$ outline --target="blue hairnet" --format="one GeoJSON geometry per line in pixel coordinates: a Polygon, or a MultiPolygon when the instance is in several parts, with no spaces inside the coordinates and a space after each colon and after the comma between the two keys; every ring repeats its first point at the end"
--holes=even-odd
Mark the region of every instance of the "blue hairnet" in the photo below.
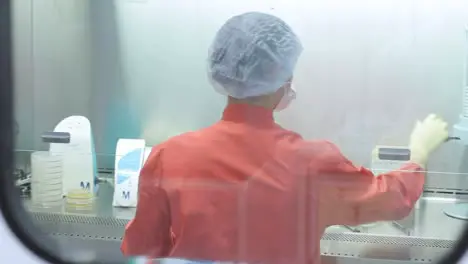
{"type": "Polygon", "coordinates": [[[256,12],[251,12],[232,17],[225,23],[217,33],[209,52],[208,73],[210,79],[216,90],[224,94],[240,99],[274,93],[292,77],[295,66],[302,49],[300,41],[290,27],[282,20],[272,15],[256,12]]]}

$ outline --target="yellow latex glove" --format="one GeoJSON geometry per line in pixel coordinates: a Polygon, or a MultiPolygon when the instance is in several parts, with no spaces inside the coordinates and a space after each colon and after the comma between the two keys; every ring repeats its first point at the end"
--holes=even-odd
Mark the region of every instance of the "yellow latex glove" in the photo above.
{"type": "Polygon", "coordinates": [[[411,132],[409,147],[411,151],[411,161],[425,167],[429,156],[443,143],[447,140],[448,137],[447,124],[444,120],[438,117],[434,114],[430,114],[429,116],[425,118],[422,122],[418,120],[412,133],[411,132]]]}

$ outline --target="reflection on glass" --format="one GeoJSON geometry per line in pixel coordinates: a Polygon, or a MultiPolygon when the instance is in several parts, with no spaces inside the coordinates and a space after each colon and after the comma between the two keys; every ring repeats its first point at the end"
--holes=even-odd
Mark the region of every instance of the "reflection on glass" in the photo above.
{"type": "MultiPolygon", "coordinates": [[[[220,25],[233,15],[252,9],[271,12],[271,8],[247,7],[245,3],[227,8],[212,1],[203,1],[185,10],[174,4],[156,1],[67,0],[63,1],[43,0],[39,1],[15,1],[14,12],[15,61],[16,73],[15,101],[17,126],[15,179],[25,205],[40,228],[61,242],[62,250],[95,250],[97,258],[118,260],[123,258],[119,249],[125,225],[135,216],[139,172],[150,154],[151,147],[173,136],[205,127],[219,120],[226,100],[216,93],[206,79],[206,62],[209,45],[220,25]]],[[[337,10],[317,6],[285,9],[278,13],[300,33],[305,51],[296,70],[297,100],[286,112],[277,115],[278,122],[310,139],[324,137],[336,142],[352,160],[367,167],[373,167],[372,149],[377,145],[406,146],[408,134],[415,120],[432,111],[444,116],[453,126],[460,113],[460,77],[460,59],[465,51],[458,45],[463,29],[461,11],[427,13],[416,5],[413,20],[394,10],[370,12],[354,7],[346,20],[337,10]],[[439,17],[446,16],[447,23],[427,30],[425,25],[439,17]],[[406,28],[414,28],[412,34],[407,34],[406,28]],[[408,21],[419,21],[411,27],[408,21]],[[373,22],[361,23],[363,18],[373,22]]],[[[407,258],[432,259],[451,249],[466,222],[446,215],[444,211],[452,205],[468,200],[468,167],[465,156],[466,148],[460,141],[447,142],[429,162],[425,190],[417,206],[411,213],[411,223],[403,228],[391,221],[356,227],[332,226],[327,229],[322,239],[322,255],[379,256],[379,250],[392,248],[389,258],[407,258]],[[408,256],[411,246],[422,247],[421,256],[408,256]],[[354,243],[355,247],[343,247],[343,243],[354,243]]],[[[389,159],[379,159],[385,172],[388,168],[389,159]]]]}

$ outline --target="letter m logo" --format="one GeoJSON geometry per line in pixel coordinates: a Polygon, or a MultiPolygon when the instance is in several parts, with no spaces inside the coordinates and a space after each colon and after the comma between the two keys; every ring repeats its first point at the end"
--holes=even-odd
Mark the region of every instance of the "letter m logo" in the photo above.
{"type": "Polygon", "coordinates": [[[90,183],[88,182],[84,183],[86,182],[82,182],[81,181],[80,186],[83,190],[90,190],[90,183]]]}

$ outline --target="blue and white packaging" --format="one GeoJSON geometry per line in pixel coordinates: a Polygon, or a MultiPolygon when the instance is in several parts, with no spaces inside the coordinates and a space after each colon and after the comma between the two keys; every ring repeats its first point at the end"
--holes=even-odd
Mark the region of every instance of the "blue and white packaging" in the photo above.
{"type": "Polygon", "coordinates": [[[114,186],[113,207],[136,207],[138,200],[138,186],[139,176],[143,163],[145,151],[145,140],[141,139],[119,139],[117,143],[114,174],[114,186]]]}

